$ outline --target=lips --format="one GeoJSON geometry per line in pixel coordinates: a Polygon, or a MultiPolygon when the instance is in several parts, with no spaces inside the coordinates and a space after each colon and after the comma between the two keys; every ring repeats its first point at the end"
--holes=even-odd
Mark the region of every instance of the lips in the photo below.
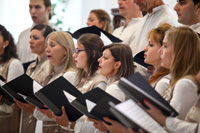
{"type": "Polygon", "coordinates": [[[32,20],[36,20],[37,18],[38,17],[32,16],[32,20]]]}
{"type": "Polygon", "coordinates": [[[51,55],[47,55],[47,58],[50,59],[53,57],[51,55]]]}
{"type": "Polygon", "coordinates": [[[146,56],[148,55],[144,54],[144,58],[148,57],[146,56]]]}

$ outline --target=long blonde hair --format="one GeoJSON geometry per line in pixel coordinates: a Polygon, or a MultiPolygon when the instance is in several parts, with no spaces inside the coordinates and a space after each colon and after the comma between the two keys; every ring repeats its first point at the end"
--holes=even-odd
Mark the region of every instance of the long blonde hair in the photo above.
{"type": "Polygon", "coordinates": [[[197,34],[193,30],[188,27],[174,27],[167,32],[167,37],[169,44],[172,48],[172,59],[170,69],[170,71],[172,75],[171,83],[170,86],[174,86],[177,81],[181,78],[185,77],[186,76],[190,76],[195,77],[199,71],[200,69],[200,62],[199,58],[200,54],[200,40],[197,34]]]}
{"type": "MultiPolygon", "coordinates": [[[[46,46],[47,45],[47,41],[50,37],[51,38],[57,43],[63,47],[67,52],[67,55],[63,58],[62,62],[66,62],[63,64],[65,64],[64,66],[63,73],[70,69],[75,70],[76,70],[75,61],[74,63],[73,53],[75,49],[74,43],[72,37],[69,33],[62,31],[57,31],[55,32],[54,32],[48,35],[45,41],[46,46]]],[[[54,67],[51,65],[50,64],[50,69],[49,73],[52,73],[54,71],[54,67]]]]}

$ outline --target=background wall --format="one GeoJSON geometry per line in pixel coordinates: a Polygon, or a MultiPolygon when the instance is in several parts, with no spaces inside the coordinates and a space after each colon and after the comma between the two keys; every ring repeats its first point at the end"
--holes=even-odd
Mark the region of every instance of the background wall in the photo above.
{"type": "MultiPolygon", "coordinates": [[[[65,31],[69,31],[73,32],[82,27],[86,26],[87,19],[89,14],[90,10],[100,8],[106,10],[110,15],[112,17],[111,13],[111,9],[113,8],[117,8],[118,7],[117,0],[65,0],[68,1],[64,4],[59,4],[60,0],[52,0],[52,3],[58,3],[57,5],[60,5],[55,8],[56,16],[52,18],[51,22],[55,23],[56,22],[58,18],[62,18],[63,24],[58,27],[65,31]],[[61,12],[64,7],[66,9],[65,13],[61,12]]],[[[0,24],[4,25],[13,35],[15,39],[15,41],[17,41],[19,33],[32,25],[32,21],[29,12],[29,0],[0,0],[0,24]]],[[[174,5],[176,4],[176,0],[162,0],[167,4],[173,9],[174,5]]]]}

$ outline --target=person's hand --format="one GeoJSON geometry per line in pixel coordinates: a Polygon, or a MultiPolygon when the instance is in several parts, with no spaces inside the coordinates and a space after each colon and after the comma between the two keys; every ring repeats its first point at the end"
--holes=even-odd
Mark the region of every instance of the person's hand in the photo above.
{"type": "Polygon", "coordinates": [[[167,117],[157,108],[149,102],[146,100],[144,100],[144,102],[150,109],[143,108],[147,111],[145,112],[147,112],[156,120],[163,126],[165,126],[165,122],[167,117]]]}
{"type": "Polygon", "coordinates": [[[90,118],[87,119],[92,122],[93,122],[93,126],[100,131],[106,131],[109,129],[107,129],[105,125],[104,127],[103,121],[98,120],[90,118]]]}
{"type": "Polygon", "coordinates": [[[0,97],[0,105],[4,104],[3,103],[2,100],[3,96],[1,94],[0,97]]]}
{"type": "MultiPolygon", "coordinates": [[[[49,109],[45,109],[35,108],[38,110],[49,118],[53,118],[52,111],[49,109]]],[[[45,107],[47,108],[46,105],[45,107]]]]}
{"type": "Polygon", "coordinates": [[[65,110],[65,108],[66,107],[62,106],[62,115],[60,116],[56,116],[58,115],[53,114],[53,116],[55,119],[57,124],[62,125],[60,126],[68,127],[69,120],[65,110]]]}
{"type": "Polygon", "coordinates": [[[130,131],[125,127],[118,122],[114,120],[109,119],[111,118],[105,117],[104,116],[104,120],[112,124],[110,125],[109,125],[105,123],[103,123],[105,127],[106,126],[107,129],[112,133],[129,133],[130,131]]]}
{"type": "Polygon", "coordinates": [[[20,109],[21,109],[25,112],[32,114],[33,114],[35,108],[36,107],[31,104],[29,103],[24,103],[16,99],[14,99],[14,100],[20,109]]]}

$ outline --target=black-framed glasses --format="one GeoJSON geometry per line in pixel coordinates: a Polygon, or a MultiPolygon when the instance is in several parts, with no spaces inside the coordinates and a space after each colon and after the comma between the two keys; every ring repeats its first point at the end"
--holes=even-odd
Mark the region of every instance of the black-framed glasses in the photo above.
{"type": "Polygon", "coordinates": [[[74,53],[77,55],[82,51],[87,51],[85,50],[75,49],[74,53]]]}

